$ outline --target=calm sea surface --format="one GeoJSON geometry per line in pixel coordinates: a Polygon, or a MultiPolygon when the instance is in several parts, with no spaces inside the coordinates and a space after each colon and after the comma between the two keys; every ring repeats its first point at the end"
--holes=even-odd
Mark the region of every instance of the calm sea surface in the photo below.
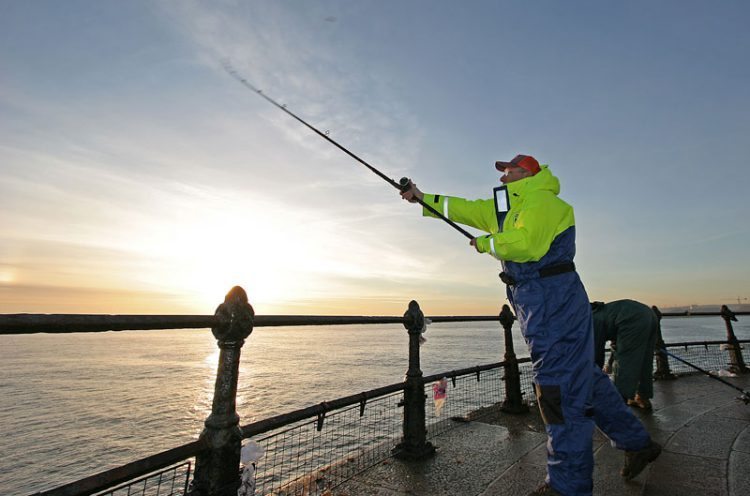
{"type": "MultiPolygon", "coordinates": [[[[218,356],[217,345],[209,330],[178,330],[170,331],[137,331],[56,335],[0,336],[0,495],[22,495],[53,487],[196,439],[210,410],[218,356]]],[[[244,344],[237,406],[242,424],[316,403],[401,381],[408,364],[408,335],[401,325],[257,328],[244,344]]],[[[427,342],[421,347],[422,369],[426,375],[475,365],[501,361],[504,351],[501,326],[490,323],[432,324],[425,335],[427,342]]],[[[662,325],[665,342],[725,339],[725,325],[719,317],[665,318],[662,325]]],[[[750,319],[743,317],[733,326],[739,339],[750,338],[750,319]]],[[[526,357],[528,352],[517,328],[513,328],[517,355],[526,357]]]]}

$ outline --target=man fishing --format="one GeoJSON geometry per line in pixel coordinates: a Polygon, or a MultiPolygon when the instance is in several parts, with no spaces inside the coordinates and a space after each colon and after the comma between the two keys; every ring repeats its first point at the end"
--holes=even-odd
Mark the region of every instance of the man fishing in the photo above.
{"type": "Polygon", "coordinates": [[[645,304],[632,300],[625,299],[606,303],[600,302],[591,303],[594,322],[595,348],[595,361],[599,367],[603,367],[606,341],[616,342],[612,355],[616,361],[613,368],[614,384],[627,404],[649,411],[653,408],[649,399],[653,397],[653,354],[659,330],[659,321],[653,310],[645,304]]]}
{"type": "MultiPolygon", "coordinates": [[[[501,278],[507,286],[507,296],[513,306],[525,339],[530,349],[536,394],[548,437],[548,462],[546,482],[530,495],[591,495],[593,487],[593,463],[592,440],[594,423],[611,439],[617,448],[625,451],[625,464],[620,474],[627,480],[633,478],[660,454],[661,447],[651,439],[641,423],[626,406],[610,380],[594,362],[594,349],[592,315],[588,297],[573,264],[575,249],[575,227],[572,207],[558,197],[559,182],[546,165],[541,165],[531,156],[519,155],[509,162],[496,162],[496,169],[503,173],[500,186],[494,189],[494,199],[469,201],[461,198],[422,193],[413,183],[400,195],[407,201],[426,205],[453,221],[480,229],[489,234],[471,239],[470,244],[480,253],[488,253],[502,262],[501,278]]],[[[428,208],[423,208],[423,215],[436,217],[428,208]]]]}

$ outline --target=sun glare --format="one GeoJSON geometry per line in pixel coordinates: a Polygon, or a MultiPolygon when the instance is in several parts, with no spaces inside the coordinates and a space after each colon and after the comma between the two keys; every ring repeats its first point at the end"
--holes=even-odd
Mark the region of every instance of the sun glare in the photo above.
{"type": "Polygon", "coordinates": [[[276,206],[257,201],[229,199],[186,206],[179,219],[171,219],[149,229],[153,235],[138,248],[157,260],[163,260],[156,272],[148,275],[148,282],[184,295],[190,304],[202,308],[214,309],[233,286],[238,285],[246,289],[252,306],[272,304],[277,307],[281,301],[294,297],[294,271],[290,268],[295,252],[303,247],[304,240],[295,239],[288,228],[299,223],[301,219],[294,219],[276,206]]]}

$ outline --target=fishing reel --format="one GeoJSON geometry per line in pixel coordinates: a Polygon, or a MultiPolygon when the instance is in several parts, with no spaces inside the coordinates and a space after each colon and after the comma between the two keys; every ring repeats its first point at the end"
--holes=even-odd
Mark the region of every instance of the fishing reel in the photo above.
{"type": "Polygon", "coordinates": [[[412,187],[412,183],[410,179],[406,177],[402,177],[399,182],[399,188],[402,193],[407,191],[412,187]]]}

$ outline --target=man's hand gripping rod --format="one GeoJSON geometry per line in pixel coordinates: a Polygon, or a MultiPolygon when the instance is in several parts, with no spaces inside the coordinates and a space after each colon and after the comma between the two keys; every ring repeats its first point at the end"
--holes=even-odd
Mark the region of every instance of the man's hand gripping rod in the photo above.
{"type": "MultiPolygon", "coordinates": [[[[263,98],[313,131],[321,137],[366,167],[387,182],[392,186],[402,192],[407,191],[411,186],[411,181],[407,178],[402,178],[398,183],[384,174],[361,158],[328,136],[328,132],[322,132],[292,112],[284,105],[280,104],[263,93],[262,91],[251,84],[235,70],[228,60],[223,60],[222,64],[227,73],[249,89],[263,98]]],[[[449,219],[419,198],[415,198],[417,202],[437,217],[443,220],[469,239],[474,239],[474,236],[449,219]]]]}

